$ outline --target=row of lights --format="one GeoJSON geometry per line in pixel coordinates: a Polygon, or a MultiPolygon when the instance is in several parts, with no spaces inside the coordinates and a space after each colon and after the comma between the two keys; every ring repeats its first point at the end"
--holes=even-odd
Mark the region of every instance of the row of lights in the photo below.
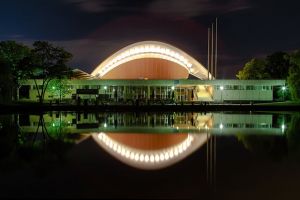
{"type": "Polygon", "coordinates": [[[181,143],[173,147],[167,149],[160,153],[155,153],[141,152],[139,153],[132,149],[115,141],[110,138],[104,133],[99,133],[98,137],[100,141],[101,141],[107,146],[115,152],[122,156],[126,158],[137,162],[150,163],[156,163],[163,162],[178,156],[188,149],[194,139],[192,135],[188,135],[187,139],[181,143]]]}
{"type": "Polygon", "coordinates": [[[169,58],[170,60],[174,59],[182,65],[188,68],[192,68],[192,64],[183,56],[181,54],[171,50],[169,48],[161,47],[158,45],[144,45],[142,46],[134,47],[124,52],[117,56],[108,63],[101,69],[100,73],[97,74],[97,76],[102,76],[116,66],[118,66],[118,63],[129,57],[136,55],[148,53],[153,53],[161,55],[166,56],[165,58],[167,59],[169,58]]]}

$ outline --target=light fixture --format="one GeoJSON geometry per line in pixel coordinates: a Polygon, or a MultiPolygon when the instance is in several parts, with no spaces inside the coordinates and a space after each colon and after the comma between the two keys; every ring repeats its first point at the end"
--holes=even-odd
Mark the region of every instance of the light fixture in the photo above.
{"type": "Polygon", "coordinates": [[[285,124],[282,124],[281,128],[282,132],[283,134],[284,132],[286,127],[285,124]]]}
{"type": "Polygon", "coordinates": [[[222,123],[219,125],[220,130],[221,128],[221,131],[224,127],[222,123]]]}

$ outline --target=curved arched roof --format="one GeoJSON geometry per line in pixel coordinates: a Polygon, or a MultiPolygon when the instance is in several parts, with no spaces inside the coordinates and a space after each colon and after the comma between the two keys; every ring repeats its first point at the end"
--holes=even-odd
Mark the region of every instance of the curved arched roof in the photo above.
{"type": "Polygon", "coordinates": [[[169,44],[161,42],[155,41],[144,41],[135,43],[123,48],[115,53],[109,57],[98,66],[92,73],[93,77],[100,78],[102,77],[113,69],[127,62],[138,59],[145,58],[155,58],[164,59],[178,64],[188,70],[189,74],[190,74],[200,79],[207,79],[208,73],[207,69],[195,59],[183,51],[169,44]]]}

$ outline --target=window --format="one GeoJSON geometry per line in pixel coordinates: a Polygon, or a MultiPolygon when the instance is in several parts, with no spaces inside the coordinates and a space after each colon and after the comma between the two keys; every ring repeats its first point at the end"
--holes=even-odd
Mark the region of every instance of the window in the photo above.
{"type": "Polygon", "coordinates": [[[255,90],[255,86],[251,85],[247,85],[246,88],[246,90],[255,90]]]}
{"type": "Polygon", "coordinates": [[[270,90],[270,86],[262,86],[262,90],[270,90]]]}
{"type": "Polygon", "coordinates": [[[233,88],[235,90],[239,90],[241,88],[237,85],[234,85],[233,88]]]}

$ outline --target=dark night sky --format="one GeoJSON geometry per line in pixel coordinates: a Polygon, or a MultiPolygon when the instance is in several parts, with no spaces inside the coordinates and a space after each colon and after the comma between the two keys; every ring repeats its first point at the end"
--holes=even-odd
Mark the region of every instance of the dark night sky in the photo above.
{"type": "Polygon", "coordinates": [[[0,0],[0,40],[16,40],[30,45],[34,40],[47,40],[64,47],[74,54],[74,59],[70,64],[74,67],[90,72],[102,61],[117,50],[134,42],[145,40],[156,40],[169,43],[179,48],[193,56],[200,62],[206,65],[207,29],[215,17],[219,17],[219,38],[220,42],[219,55],[219,78],[234,78],[237,71],[247,61],[253,57],[261,57],[277,51],[291,51],[300,47],[300,0],[286,0],[282,1],[270,0],[25,0],[0,0]]]}

